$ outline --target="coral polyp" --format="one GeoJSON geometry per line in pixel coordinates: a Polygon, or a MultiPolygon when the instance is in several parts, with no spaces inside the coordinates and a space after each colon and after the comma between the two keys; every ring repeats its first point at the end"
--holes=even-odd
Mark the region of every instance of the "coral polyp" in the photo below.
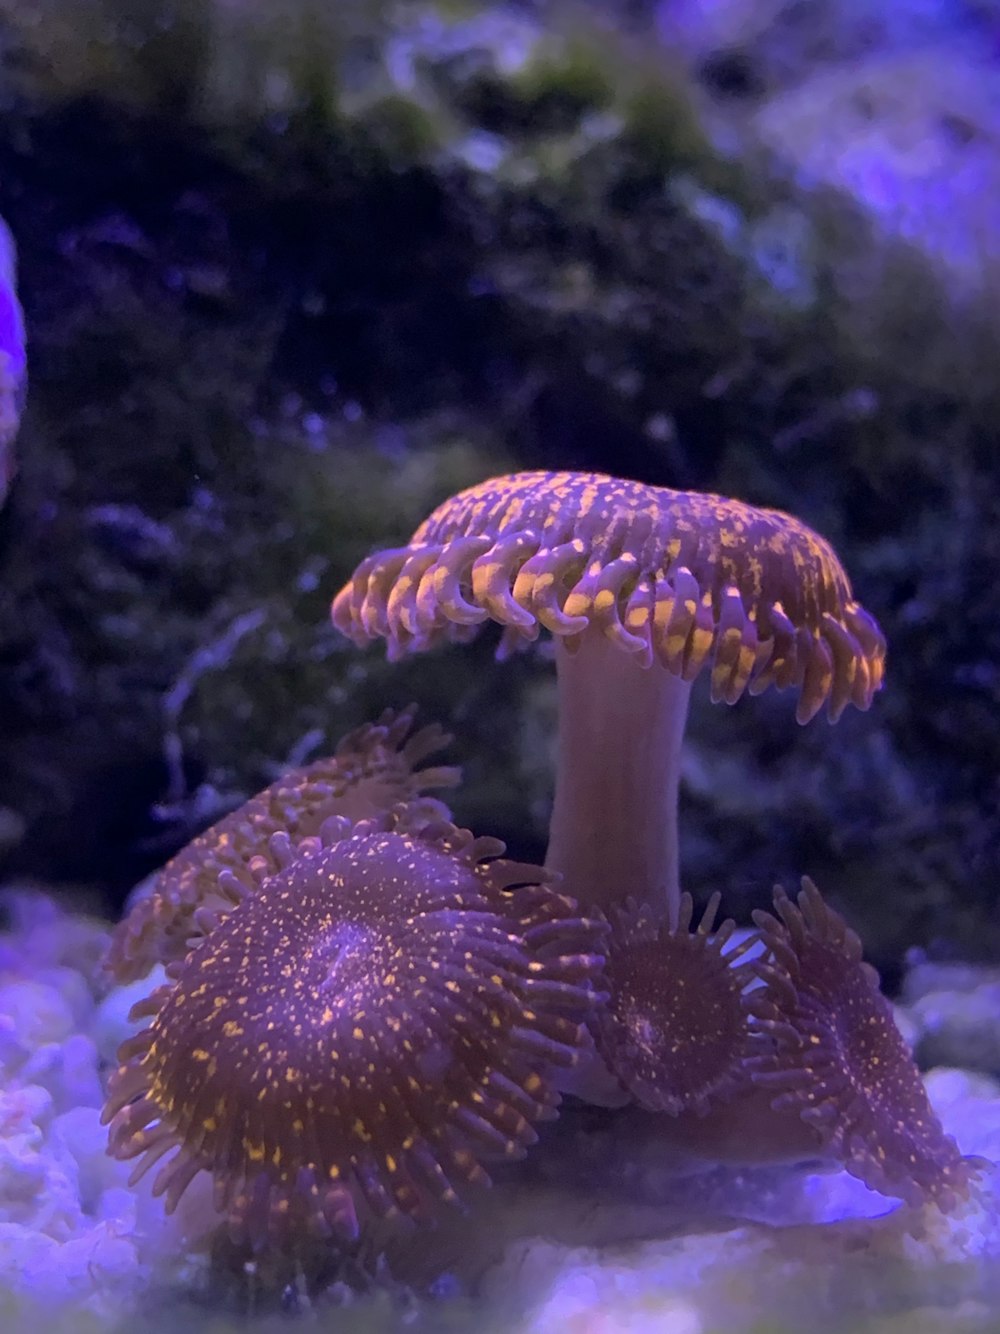
{"type": "Polygon", "coordinates": [[[430,790],[454,787],[460,772],[452,766],[424,765],[424,761],[448,742],[447,733],[433,724],[413,732],[413,708],[396,713],[388,709],[375,724],[367,724],[344,736],[333,755],[287,773],[191,841],[157,873],[147,893],[116,928],[105,964],[117,983],[138,980],[155,965],[184,957],[195,911],[214,894],[219,873],[242,870],[256,857],[265,868],[276,869],[269,838],[280,831],[294,844],[317,834],[323,822],[335,816],[361,821],[398,806],[397,824],[415,828],[450,815],[443,803],[425,795],[430,790]]]}
{"type": "Polygon", "coordinates": [[[778,887],[774,896],[775,914],[758,912],[753,915],[770,959],[757,967],[766,989],[756,1000],[757,1025],[772,1039],[773,1049],[750,1062],[754,1082],[774,1092],[773,1108],[797,1110],[803,1120],[819,1132],[825,1150],[871,1188],[918,1205],[928,1199],[947,1209],[967,1193],[971,1168],[952,1138],[945,1134],[873,968],[863,961],[860,940],[806,878],[796,904],[778,887]]]}
{"type": "Polygon", "coordinates": [[[773,687],[797,692],[796,718],[805,724],[825,708],[832,723],[851,705],[867,711],[884,682],[886,643],[880,627],[854,596],[848,576],[830,543],[794,516],[714,494],[674,490],[598,473],[532,471],[492,477],[445,500],[418,526],[407,545],[374,552],[362,560],[330,605],[333,625],[360,647],[382,638],[390,660],[474,637],[490,620],[503,627],[497,653],[502,658],[551,632],[557,675],[558,720],[555,789],[545,864],[563,873],[579,899],[613,909],[632,894],[676,924],[681,896],[677,812],[681,747],[692,683],[707,675],[712,699],[730,704],[773,687]]]}
{"type": "Polygon", "coordinates": [[[222,875],[216,902],[196,912],[191,950],[168,967],[169,981],[134,1009],[152,1023],[122,1046],[105,1113],[113,1155],[138,1159],[134,1181],[166,1157],[153,1185],[172,1210],[199,1171],[212,1173],[217,1208],[235,1233],[256,1245],[310,1231],[355,1237],[364,1218],[428,1218],[441,1203],[456,1203],[466,1187],[489,1183],[484,1161],[517,1159],[537,1137],[532,1123],[552,1117],[559,1100],[555,1071],[574,1065],[589,1044],[584,1021],[597,1001],[604,925],[582,917],[542,869],[503,859],[503,845],[442,823],[406,832],[390,817],[349,828],[342,818],[296,847],[282,834],[269,841],[277,871],[222,875]]]}
{"type": "Polygon", "coordinates": [[[746,1078],[743,1067],[756,1048],[749,1026],[744,993],[756,975],[744,956],[754,943],[750,939],[727,949],[736,925],[730,919],[714,928],[721,896],[715,893],[693,931],[693,900],[684,893],[676,929],[656,920],[649,908],[632,904],[611,913],[613,929],[608,952],[609,1001],[598,1023],[598,1047],[610,1069],[642,1107],[675,1115],[687,1110],[703,1113],[715,1102],[726,1099],[746,1078]]]}

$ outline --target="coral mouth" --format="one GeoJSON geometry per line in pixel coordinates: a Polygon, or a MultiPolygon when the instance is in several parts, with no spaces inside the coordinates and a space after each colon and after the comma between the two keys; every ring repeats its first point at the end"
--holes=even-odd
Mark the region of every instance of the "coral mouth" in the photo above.
{"type": "Polygon", "coordinates": [[[200,1170],[214,1176],[216,1205],[234,1235],[258,1247],[311,1233],[356,1237],[365,1218],[430,1219],[440,1204],[458,1204],[466,1188],[490,1184],[484,1162],[519,1159],[538,1137],[533,1123],[553,1117],[559,1102],[553,1071],[574,1066],[590,1043],[584,1022],[599,999],[604,921],[583,918],[543,869],[503,859],[503,845],[440,821],[410,832],[406,803],[387,816],[353,825],[336,817],[295,846],[284,832],[272,835],[263,864],[217,879],[215,902],[196,910],[188,954],[167,966],[168,981],[132,1010],[151,1024],[121,1046],[104,1114],[113,1156],[137,1160],[133,1181],[160,1163],[153,1187],[172,1210],[200,1170]]]}
{"type": "Polygon", "coordinates": [[[756,1048],[749,1026],[744,992],[755,976],[745,957],[755,942],[750,940],[728,949],[736,925],[729,920],[714,928],[721,896],[714,894],[697,926],[692,931],[693,904],[690,894],[683,894],[677,928],[657,920],[649,908],[632,903],[612,913],[607,970],[612,998],[597,1023],[596,1040],[600,1053],[615,1076],[645,1109],[677,1115],[688,1110],[704,1115],[712,1105],[727,1098],[746,1081],[743,1065],[756,1048]]]}

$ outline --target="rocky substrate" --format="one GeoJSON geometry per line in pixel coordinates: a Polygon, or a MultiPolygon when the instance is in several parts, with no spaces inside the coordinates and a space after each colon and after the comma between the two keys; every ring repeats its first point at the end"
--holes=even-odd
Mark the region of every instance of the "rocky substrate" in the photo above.
{"type": "MultiPolygon", "coordinates": [[[[107,992],[99,971],[108,925],[65,910],[40,890],[18,889],[5,893],[7,929],[0,939],[0,1323],[7,1334],[39,1330],[168,1330],[181,1318],[190,1330],[265,1329],[294,1315],[311,1327],[345,1330],[432,1329],[638,1331],[677,1334],[811,1328],[824,1331],[995,1330],[1000,1319],[1000,1177],[986,1165],[971,1199],[951,1217],[897,1207],[845,1175],[784,1170],[714,1171],[684,1178],[667,1159],[651,1118],[568,1105],[561,1120],[516,1173],[497,1172],[494,1189],[432,1231],[380,1238],[338,1267],[328,1259],[276,1286],[263,1263],[220,1267],[205,1190],[189,1190],[177,1215],[168,1221],[146,1185],[127,1187],[128,1165],[108,1159],[99,1119],[103,1080],[128,1026],[127,1011],[151,980],[107,992]]],[[[1000,1088],[995,1071],[996,1029],[984,1020],[981,1001],[996,977],[914,962],[900,1015],[911,1037],[940,1064],[926,1076],[936,1109],[965,1152],[1000,1159],[1000,1088]],[[958,1055],[978,1071],[947,1067],[958,1055]]]]}

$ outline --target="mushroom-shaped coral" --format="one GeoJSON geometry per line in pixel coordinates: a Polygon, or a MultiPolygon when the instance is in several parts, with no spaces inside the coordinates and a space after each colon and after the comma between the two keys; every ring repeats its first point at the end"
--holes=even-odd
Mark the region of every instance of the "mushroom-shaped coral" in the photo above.
{"type": "Polygon", "coordinates": [[[552,1116],[558,1101],[553,1071],[574,1064],[588,1043],[584,1019],[595,1002],[604,924],[580,918],[572,901],[556,891],[544,870],[502,859],[503,845],[442,823],[403,833],[388,819],[347,829],[336,818],[322,836],[294,847],[285,835],[271,838],[274,874],[222,873],[219,885],[227,903],[197,910],[193,925],[201,935],[185,958],[168,966],[169,981],[134,1010],[152,1023],[122,1046],[105,1111],[112,1154],[139,1159],[134,1180],[167,1154],[153,1185],[172,1209],[201,1169],[214,1177],[216,1204],[236,1233],[259,1245],[312,1227],[353,1237],[365,1216],[424,1218],[439,1201],[456,1201],[463,1186],[489,1182],[483,1160],[517,1158],[536,1137],[532,1122],[552,1116]]]}
{"type": "Polygon", "coordinates": [[[771,1038],[772,1049],[748,1063],[755,1083],[772,1094],[771,1108],[779,1112],[796,1111],[819,1135],[823,1152],[842,1161],[849,1171],[873,1189],[917,1204],[929,1199],[947,1210],[968,1191],[969,1166],[931,1108],[924,1084],[896,1024],[874,969],[862,960],[861,942],[838,914],[825,904],[812,881],[805,879],[796,905],[777,887],[774,898],[775,915],[760,910],[753,915],[770,959],[756,967],[766,986],[755,1000],[756,1027],[771,1038]]]}
{"type": "Polygon", "coordinates": [[[391,656],[471,636],[486,619],[502,624],[501,654],[530,642],[543,626],[555,635],[559,694],[559,752],[547,864],[565,874],[571,891],[582,900],[609,906],[629,892],[660,907],[674,926],[679,912],[676,818],[679,754],[691,683],[704,669],[710,672],[712,698],[731,702],[772,685],[799,690],[798,719],[805,723],[825,705],[832,721],[850,704],[866,709],[882,683],[885,645],[877,624],[854,599],[848,578],[829,544],[792,516],[716,496],[670,490],[594,474],[529,472],[491,479],[446,501],[418,528],[407,546],[374,554],[364,560],[333,602],[333,623],[360,645],[383,636],[391,656]]]}
{"type": "Polygon", "coordinates": [[[156,964],[184,957],[195,911],[215,895],[220,871],[244,869],[256,857],[264,868],[275,870],[269,839],[277,832],[285,833],[294,845],[315,834],[333,815],[359,821],[398,808],[397,825],[413,828],[451,815],[441,802],[421,795],[431,790],[455,786],[459,770],[450,766],[419,767],[451,738],[434,724],[413,732],[413,707],[397,713],[386,711],[377,723],[365,725],[344,737],[333,755],[289,772],[191,841],[157,873],[146,893],[115,929],[105,965],[117,983],[126,983],[142,977],[156,964]]]}
{"type": "Polygon", "coordinates": [[[630,904],[610,912],[613,928],[608,944],[607,974],[610,1000],[599,1012],[596,1027],[597,1046],[609,1069],[642,1107],[675,1115],[691,1110],[700,1116],[747,1084],[746,1065],[757,1049],[748,1021],[745,992],[757,975],[745,956],[755,943],[753,936],[728,949],[736,924],[728,919],[714,930],[721,895],[713,894],[696,928],[692,932],[693,901],[684,893],[676,929],[657,919],[647,908],[630,904]]]}

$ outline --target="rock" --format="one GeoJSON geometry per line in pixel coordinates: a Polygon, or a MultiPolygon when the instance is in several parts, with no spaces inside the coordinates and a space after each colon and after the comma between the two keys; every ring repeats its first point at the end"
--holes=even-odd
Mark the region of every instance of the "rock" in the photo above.
{"type": "Polygon", "coordinates": [[[93,1040],[84,1033],[74,1033],[62,1043],[46,1044],[33,1053],[17,1072],[18,1082],[39,1085],[51,1094],[56,1112],[63,1113],[77,1107],[96,1108],[101,1106],[104,1097],[98,1070],[98,1053],[93,1040]]]}
{"type": "Polygon", "coordinates": [[[939,964],[918,960],[906,975],[903,991],[906,1015],[911,1028],[909,1036],[919,1061],[924,1067],[940,1066],[961,1067],[971,1071],[1000,1075],[1000,971],[996,968],[953,963],[939,964]]]}
{"type": "Polygon", "coordinates": [[[56,1240],[66,1240],[76,1231],[82,1219],[75,1163],[59,1160],[49,1152],[46,1140],[53,1110],[52,1099],[42,1088],[28,1087],[0,1090],[0,1221],[21,1224],[56,1240]]]}
{"type": "Polygon", "coordinates": [[[13,972],[29,971],[35,980],[51,981],[59,990],[68,989],[77,997],[81,996],[78,978],[82,978],[93,991],[107,989],[100,975],[100,964],[106,950],[110,932],[108,924],[95,917],[69,912],[51,895],[29,885],[9,887],[0,896],[0,902],[10,922],[8,938],[17,937],[17,948],[4,965],[13,972]]]}
{"type": "Polygon", "coordinates": [[[807,75],[799,86],[770,100],[758,113],[755,123],[763,139],[794,165],[804,183],[831,185],[854,197],[885,234],[916,245],[968,292],[984,279],[995,249],[991,241],[1000,229],[1000,159],[995,149],[1000,126],[1000,97],[995,64],[987,51],[933,47],[917,50],[889,51],[807,75]]]}
{"type": "Polygon", "coordinates": [[[48,1321],[60,1319],[59,1329],[79,1329],[83,1312],[109,1317],[120,1312],[124,1295],[139,1271],[134,1246],[122,1229],[112,1222],[102,1222],[63,1244],[16,1224],[0,1223],[0,1299],[7,1299],[8,1292],[16,1299],[12,1309],[21,1313],[16,1328],[31,1329],[31,1317],[44,1320],[46,1330],[54,1327],[48,1321]]]}
{"type": "Polygon", "coordinates": [[[113,988],[96,1009],[88,1031],[95,1042],[101,1060],[111,1065],[117,1065],[116,1053],[121,1042],[134,1033],[141,1025],[129,1020],[128,1016],[134,1004],[148,996],[165,978],[162,968],[157,967],[146,977],[126,986],[113,988]]]}
{"type": "Polygon", "coordinates": [[[34,1051],[46,1043],[62,1041],[72,1033],[75,1027],[73,1010],[56,988],[48,984],[27,980],[0,984],[0,1014],[6,1017],[12,1025],[11,1034],[26,1054],[34,1051]]]}
{"type": "Polygon", "coordinates": [[[1000,1082],[977,1073],[951,1068],[942,1067],[928,1072],[926,1084],[934,1106],[948,1132],[954,1135],[964,1153],[995,1161],[1000,1160],[1000,1082]]]}
{"type": "Polygon", "coordinates": [[[85,1214],[98,1217],[112,1199],[118,1202],[120,1212],[129,1213],[130,1193],[124,1197],[116,1193],[123,1189],[131,1166],[111,1158],[107,1153],[107,1129],[100,1124],[99,1109],[91,1107],[77,1107],[56,1117],[53,1123],[49,1139],[52,1153],[59,1159],[72,1161],[78,1177],[81,1207],[85,1214]]]}

